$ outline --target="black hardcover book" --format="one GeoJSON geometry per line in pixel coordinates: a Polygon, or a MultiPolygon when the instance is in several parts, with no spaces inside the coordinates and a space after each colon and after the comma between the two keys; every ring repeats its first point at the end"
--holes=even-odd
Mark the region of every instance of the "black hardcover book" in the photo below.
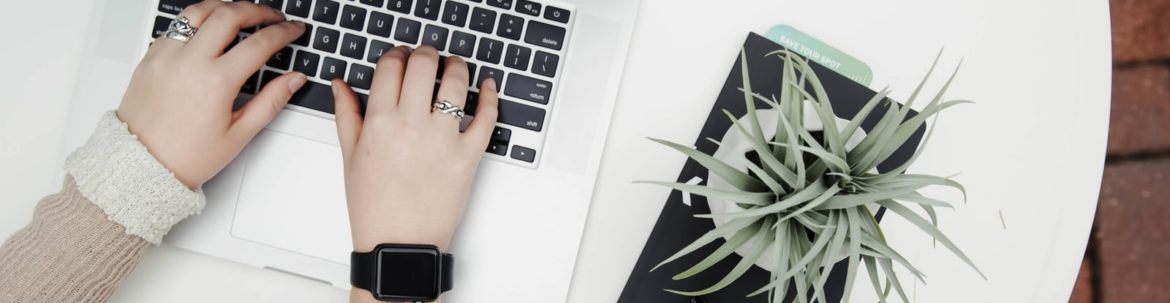
{"type": "MultiPolygon", "coordinates": [[[[703,259],[724,242],[720,239],[690,254],[651,272],[652,268],[713,228],[713,220],[697,218],[693,215],[710,213],[706,198],[692,194],[689,206],[684,204],[681,191],[672,191],[618,301],[622,303],[685,303],[698,302],[719,303],[768,302],[766,294],[749,298],[745,296],[769,283],[769,272],[754,266],[734,283],[717,292],[698,298],[686,297],[669,293],[665,289],[693,291],[707,288],[722,279],[742,258],[737,254],[732,254],[709,269],[687,279],[676,281],[671,278],[703,259]]],[[[746,114],[740,58],[737,58],[717,99],[694,145],[701,152],[713,154],[718,146],[706,139],[721,140],[733,124],[722,111],[727,110],[737,117],[742,117],[746,114]]],[[[753,32],[747,38],[743,46],[747,58],[752,91],[764,96],[780,95],[779,83],[784,61],[776,56],[764,57],[768,53],[785,48],[753,32]]],[[[852,119],[876,92],[811,61],[813,70],[821,80],[836,115],[843,119],[852,119]]],[[[887,160],[878,166],[878,171],[887,171],[905,163],[915,152],[925,132],[924,125],[887,160]]],[[[842,263],[835,266],[826,289],[826,296],[830,303],[839,303],[843,289],[847,265],[842,263]]],[[[676,181],[683,183],[698,177],[705,186],[709,171],[696,162],[688,159],[676,181]]],[[[869,133],[889,107],[879,105],[862,124],[862,129],[869,133]]],[[[757,109],[766,109],[772,106],[756,101],[757,109]]],[[[784,302],[790,302],[795,292],[789,291],[789,298],[784,302]]],[[[907,119],[918,113],[911,111],[907,119]]],[[[878,211],[879,219],[883,212],[878,211]]]]}

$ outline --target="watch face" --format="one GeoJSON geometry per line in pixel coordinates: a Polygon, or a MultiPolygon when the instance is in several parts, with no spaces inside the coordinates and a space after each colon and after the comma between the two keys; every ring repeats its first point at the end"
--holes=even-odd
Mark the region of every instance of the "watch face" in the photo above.
{"type": "Polygon", "coordinates": [[[439,254],[436,248],[414,248],[388,247],[380,249],[378,257],[378,280],[376,294],[383,299],[400,300],[432,300],[437,298],[440,293],[438,270],[439,270],[439,254]]]}

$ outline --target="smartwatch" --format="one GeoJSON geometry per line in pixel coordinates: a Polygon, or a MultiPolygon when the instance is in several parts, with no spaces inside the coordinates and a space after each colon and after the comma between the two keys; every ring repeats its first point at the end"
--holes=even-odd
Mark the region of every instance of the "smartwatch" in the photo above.
{"type": "Polygon", "coordinates": [[[384,301],[429,302],[436,300],[442,293],[452,289],[452,272],[454,261],[452,255],[441,253],[435,245],[400,244],[383,243],[377,246],[370,252],[352,252],[351,257],[351,286],[370,291],[377,300],[384,301]]]}

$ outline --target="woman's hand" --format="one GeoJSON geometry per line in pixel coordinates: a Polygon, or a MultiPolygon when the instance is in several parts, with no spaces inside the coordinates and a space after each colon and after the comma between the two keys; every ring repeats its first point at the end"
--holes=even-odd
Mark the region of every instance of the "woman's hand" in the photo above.
{"type": "MultiPolygon", "coordinates": [[[[447,114],[431,110],[439,56],[435,49],[425,46],[412,52],[406,47],[395,48],[383,55],[378,63],[364,120],[360,113],[358,102],[352,90],[341,80],[333,80],[337,125],[344,162],[347,199],[355,252],[371,251],[379,243],[432,244],[446,251],[461,218],[473,178],[494,128],[497,115],[497,91],[494,81],[485,81],[481,86],[477,111],[469,127],[461,134],[459,121],[447,114]]],[[[447,101],[462,108],[466,100],[469,77],[465,61],[452,55],[447,59],[437,99],[447,101]]]]}
{"type": "Polygon", "coordinates": [[[286,22],[282,13],[268,7],[246,2],[227,3],[216,0],[209,0],[187,7],[180,15],[188,18],[191,25],[199,29],[187,43],[162,37],[155,41],[137,68],[117,112],[118,116],[160,162],[188,187],[197,188],[218,173],[244,148],[247,143],[279,113],[291,97],[306,81],[305,75],[293,72],[272,80],[242,108],[233,112],[233,102],[244,82],[276,52],[301,35],[305,29],[301,22],[286,22]],[[267,25],[225,53],[225,49],[237,36],[239,29],[267,25]]]}

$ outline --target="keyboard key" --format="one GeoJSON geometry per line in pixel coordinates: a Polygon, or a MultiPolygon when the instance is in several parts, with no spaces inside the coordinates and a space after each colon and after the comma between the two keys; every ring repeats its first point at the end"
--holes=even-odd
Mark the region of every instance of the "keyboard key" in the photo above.
{"type": "Polygon", "coordinates": [[[422,44],[429,45],[442,52],[446,48],[448,32],[448,29],[433,25],[426,25],[422,40],[422,44]]]}
{"type": "Polygon", "coordinates": [[[293,59],[293,49],[286,47],[276,53],[268,60],[266,64],[267,66],[283,70],[289,70],[291,66],[293,59]]]}
{"type": "Polygon", "coordinates": [[[308,18],[311,8],[310,6],[311,2],[310,0],[289,0],[288,6],[285,8],[285,12],[290,15],[297,16],[303,18],[308,18]]]}
{"type": "Polygon", "coordinates": [[[367,11],[366,9],[350,5],[346,5],[342,11],[340,25],[345,28],[351,29],[357,31],[361,31],[365,23],[367,11]]]}
{"type": "Polygon", "coordinates": [[[526,0],[517,0],[517,6],[516,10],[521,13],[527,14],[533,16],[539,16],[541,11],[542,5],[538,3],[526,0]]]}
{"type": "Polygon", "coordinates": [[[506,10],[510,10],[512,6],[513,2],[513,0],[488,0],[487,3],[489,5],[501,8],[506,10]]]}
{"type": "Polygon", "coordinates": [[[411,14],[411,8],[413,0],[389,0],[387,7],[388,9],[404,14],[411,14]]]}
{"type": "Polygon", "coordinates": [[[558,64],[559,58],[557,55],[552,54],[541,51],[537,51],[533,63],[533,67],[532,69],[533,73],[551,78],[555,76],[558,64]]]}
{"type": "Polygon", "coordinates": [[[569,21],[570,13],[568,10],[558,8],[552,6],[548,6],[544,16],[547,19],[562,23],[566,23],[569,21]]]}
{"type": "Polygon", "coordinates": [[[465,26],[470,8],[470,5],[448,0],[444,9],[442,17],[442,22],[448,24],[460,27],[465,26]]]}
{"type": "Polygon", "coordinates": [[[317,0],[317,4],[314,10],[313,16],[313,20],[330,24],[336,24],[340,8],[340,4],[338,2],[330,0],[317,0]]]}
{"type": "Polygon", "coordinates": [[[320,56],[316,54],[302,50],[298,50],[294,61],[293,68],[294,70],[302,73],[310,77],[315,76],[320,58],[320,56]]]}
{"type": "Polygon", "coordinates": [[[544,129],[544,110],[535,108],[531,106],[509,101],[500,97],[500,118],[498,122],[538,132],[544,129]]]}
{"type": "MultiPolygon", "coordinates": [[[[468,66],[469,83],[469,87],[475,87],[475,82],[470,80],[472,79],[469,77],[473,77],[476,73],[476,64],[470,62],[466,62],[467,68],[468,66]]],[[[471,108],[467,108],[469,112],[473,112],[471,108]]]]}
{"type": "Polygon", "coordinates": [[[376,64],[382,55],[387,52],[395,46],[393,44],[377,40],[371,40],[369,49],[367,53],[367,62],[376,64]]]}
{"type": "Polygon", "coordinates": [[[496,12],[490,10],[476,7],[472,12],[469,27],[473,30],[489,34],[493,33],[493,28],[495,24],[496,12]]]}
{"type": "Polygon", "coordinates": [[[499,64],[504,50],[504,43],[490,38],[485,37],[480,40],[478,48],[478,54],[476,58],[481,61],[488,62],[495,64],[499,64]]]}
{"type": "Polygon", "coordinates": [[[156,16],[151,34],[152,38],[157,38],[164,34],[168,30],[170,22],[172,22],[172,19],[166,17],[160,16],[156,16]]]}
{"type": "Polygon", "coordinates": [[[520,17],[503,13],[500,17],[499,26],[497,30],[497,34],[502,37],[508,38],[514,40],[519,40],[523,29],[523,24],[524,20],[520,17]]]}
{"type": "Polygon", "coordinates": [[[555,50],[561,50],[566,31],[564,28],[536,21],[529,21],[527,33],[525,35],[525,42],[555,50]]]}
{"type": "Polygon", "coordinates": [[[336,30],[322,27],[317,29],[317,33],[314,37],[313,48],[323,51],[331,53],[335,52],[337,49],[340,32],[336,30]]]}
{"type": "Polygon", "coordinates": [[[368,90],[371,86],[374,70],[374,68],[356,63],[351,65],[347,83],[354,87],[368,90]]]}
{"type": "Polygon", "coordinates": [[[309,44],[313,30],[313,25],[305,23],[305,30],[302,35],[292,42],[294,44],[307,47],[309,44]]]}
{"type": "Polygon", "coordinates": [[[370,14],[369,23],[367,27],[367,32],[371,34],[383,37],[390,37],[394,17],[390,15],[375,11],[370,14]]]}
{"type": "Polygon", "coordinates": [[[492,78],[495,79],[497,85],[495,86],[498,88],[502,87],[504,78],[504,72],[498,69],[486,66],[481,66],[478,79],[475,83],[477,88],[484,81],[488,78],[492,78]]]}
{"type": "Polygon", "coordinates": [[[321,74],[319,78],[328,81],[335,79],[344,79],[345,76],[347,63],[342,60],[330,57],[325,57],[321,66],[321,74]]]}
{"type": "Polygon", "coordinates": [[[440,14],[440,7],[442,3],[441,0],[418,0],[418,5],[415,9],[415,16],[431,20],[437,20],[440,14]]]}
{"type": "Polygon", "coordinates": [[[201,2],[201,0],[159,0],[158,11],[174,15],[178,15],[183,9],[190,5],[201,2]]]}
{"type": "Polygon", "coordinates": [[[469,91],[467,95],[467,99],[464,107],[465,111],[468,115],[474,115],[477,110],[478,97],[478,93],[469,91]]]}
{"type": "Polygon", "coordinates": [[[501,156],[506,156],[508,147],[507,143],[491,142],[488,146],[486,152],[494,154],[501,156]]]}
{"type": "Polygon", "coordinates": [[[381,8],[384,4],[384,0],[360,0],[359,2],[363,4],[375,7],[381,8]]]}
{"type": "Polygon", "coordinates": [[[499,127],[495,127],[493,132],[490,138],[492,142],[499,142],[508,143],[510,140],[512,132],[510,129],[499,127]]]}
{"type": "Polygon", "coordinates": [[[547,104],[552,91],[552,83],[550,82],[529,77],[515,73],[508,74],[508,84],[504,91],[506,95],[542,104],[547,104]]]}
{"type": "Polygon", "coordinates": [[[503,62],[505,66],[518,70],[523,71],[527,70],[531,55],[531,49],[513,44],[508,46],[503,62]]]}
{"type": "Polygon", "coordinates": [[[291,104],[332,114],[334,111],[334,99],[332,93],[332,89],[330,85],[323,84],[312,81],[307,81],[303,87],[293,95],[290,101],[291,104]]]}
{"type": "Polygon", "coordinates": [[[465,58],[471,58],[473,54],[476,39],[475,35],[459,31],[455,31],[451,37],[449,52],[453,54],[461,56],[465,58]]]}
{"type": "Polygon", "coordinates": [[[530,163],[534,162],[535,156],[535,150],[521,146],[517,145],[512,147],[511,158],[515,159],[530,163]]]}
{"type": "Polygon", "coordinates": [[[282,75],[281,73],[268,70],[264,70],[262,76],[263,76],[260,80],[258,88],[259,87],[263,87],[267,86],[269,82],[282,75]]]}
{"type": "Polygon", "coordinates": [[[284,0],[259,0],[258,3],[264,5],[271,7],[279,11],[283,8],[284,0]]]}
{"type": "Polygon", "coordinates": [[[341,49],[340,53],[344,56],[360,60],[364,57],[366,48],[366,38],[360,36],[346,33],[342,41],[341,49]]]}
{"type": "Polygon", "coordinates": [[[240,92],[250,94],[256,94],[260,87],[258,83],[259,79],[259,70],[257,72],[250,76],[245,82],[241,88],[240,92]]]}
{"type": "Polygon", "coordinates": [[[418,44],[420,32],[422,26],[420,22],[404,18],[400,18],[396,26],[395,35],[395,39],[410,44],[418,44]]]}

